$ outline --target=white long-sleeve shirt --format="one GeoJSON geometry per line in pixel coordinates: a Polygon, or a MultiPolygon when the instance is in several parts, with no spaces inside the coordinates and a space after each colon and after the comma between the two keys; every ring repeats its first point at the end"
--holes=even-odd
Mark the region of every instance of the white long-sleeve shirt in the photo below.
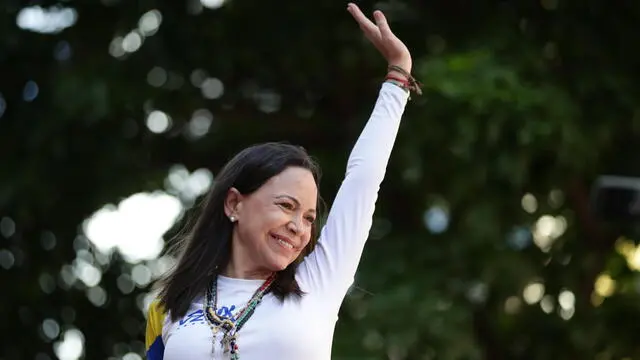
{"type": "MultiPolygon", "coordinates": [[[[239,356],[243,360],[327,360],[331,358],[332,340],[340,306],[354,278],[371,226],[380,184],[383,180],[408,97],[407,91],[389,83],[383,83],[371,116],[353,148],[347,163],[346,175],[335,198],[325,225],[322,229],[315,250],[302,261],[296,274],[296,279],[304,294],[301,298],[291,297],[282,302],[270,293],[266,295],[249,320],[238,333],[239,356]]],[[[203,298],[199,298],[191,306],[185,317],[173,323],[168,316],[161,316],[163,325],[157,339],[148,334],[147,347],[156,340],[156,351],[161,345],[164,360],[188,359],[193,360],[228,359],[220,344],[221,332],[214,343],[212,332],[205,318],[203,298]]],[[[220,276],[218,282],[218,311],[220,315],[233,315],[246,304],[263,280],[236,279],[220,276]]],[[[159,314],[151,314],[155,320],[159,314]]]]}

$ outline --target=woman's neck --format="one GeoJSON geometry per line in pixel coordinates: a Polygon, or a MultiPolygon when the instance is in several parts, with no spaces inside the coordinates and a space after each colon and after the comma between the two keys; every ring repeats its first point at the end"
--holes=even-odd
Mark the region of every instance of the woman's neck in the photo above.
{"type": "Polygon", "coordinates": [[[231,278],[252,280],[263,279],[267,279],[273,272],[270,271],[251,269],[234,264],[234,261],[230,261],[225,270],[220,274],[222,275],[231,278]]]}
{"type": "Polygon", "coordinates": [[[274,272],[261,266],[258,266],[254,260],[250,255],[250,251],[242,246],[242,242],[237,237],[235,233],[232,239],[231,254],[229,261],[226,267],[222,272],[221,275],[231,278],[253,280],[266,279],[274,272]]]}

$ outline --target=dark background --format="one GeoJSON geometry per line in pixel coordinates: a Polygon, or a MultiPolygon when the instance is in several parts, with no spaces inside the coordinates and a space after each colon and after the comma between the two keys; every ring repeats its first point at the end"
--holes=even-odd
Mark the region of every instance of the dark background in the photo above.
{"type": "MultiPolygon", "coordinates": [[[[324,166],[323,195],[330,203],[342,177],[348,153],[372,108],[385,68],[383,60],[364,39],[341,1],[122,1],[4,1],[0,1],[0,306],[0,359],[138,359],[143,355],[144,309],[150,298],[149,285],[172,261],[159,253],[185,213],[208,187],[223,163],[243,147],[256,142],[282,140],[305,146],[324,166]]],[[[357,3],[367,12],[384,9],[394,30],[413,52],[415,74],[425,85],[425,94],[409,103],[381,192],[374,224],[353,291],[344,303],[335,337],[334,359],[599,359],[640,359],[640,254],[633,225],[600,221],[589,204],[592,182],[601,174],[640,175],[639,38],[640,3],[566,0],[518,1],[398,1],[357,3]]]]}

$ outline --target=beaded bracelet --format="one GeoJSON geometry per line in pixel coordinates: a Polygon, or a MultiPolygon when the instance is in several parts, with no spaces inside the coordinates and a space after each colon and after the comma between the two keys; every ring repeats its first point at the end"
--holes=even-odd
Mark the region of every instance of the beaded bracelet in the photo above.
{"type": "Polygon", "coordinates": [[[385,80],[401,84],[400,86],[411,92],[412,91],[419,95],[423,94],[421,88],[422,84],[418,81],[408,72],[402,68],[396,65],[388,65],[388,71],[394,71],[399,73],[403,75],[406,79],[404,79],[388,74],[385,80]]]}

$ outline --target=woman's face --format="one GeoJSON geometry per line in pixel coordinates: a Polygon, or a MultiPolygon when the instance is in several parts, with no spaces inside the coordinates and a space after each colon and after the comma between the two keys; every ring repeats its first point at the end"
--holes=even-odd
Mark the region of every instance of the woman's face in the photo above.
{"type": "Polygon", "coordinates": [[[309,170],[298,167],[290,167],[270,179],[261,187],[250,195],[243,195],[234,189],[230,190],[225,203],[225,211],[227,216],[236,218],[232,241],[232,266],[236,272],[241,272],[246,276],[283,270],[296,259],[311,240],[312,226],[316,218],[316,207],[318,196],[318,189],[312,174],[309,170]]]}

